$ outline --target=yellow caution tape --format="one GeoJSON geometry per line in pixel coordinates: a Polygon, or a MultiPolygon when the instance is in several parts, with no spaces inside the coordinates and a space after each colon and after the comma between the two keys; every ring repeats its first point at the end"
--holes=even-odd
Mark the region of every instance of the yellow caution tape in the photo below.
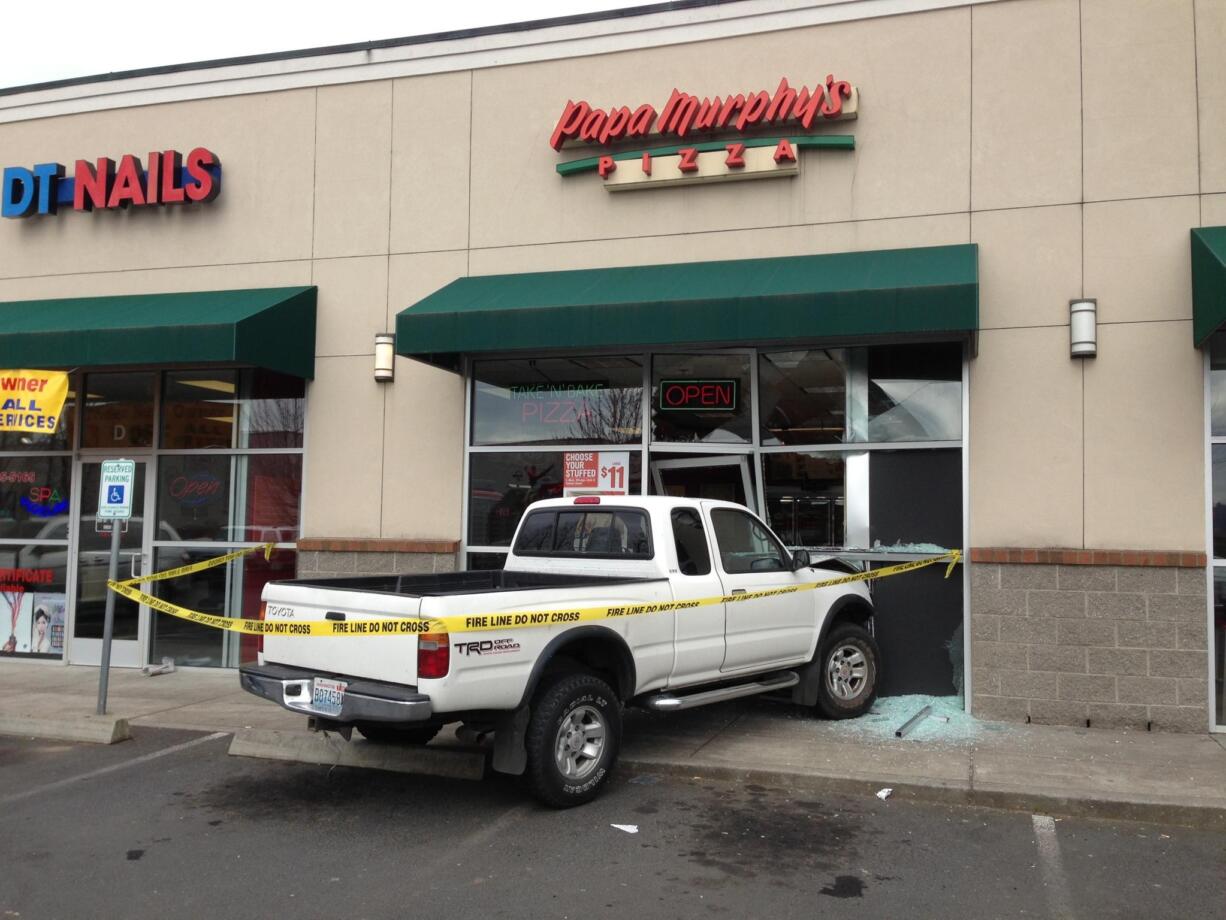
{"type": "MultiPolygon", "coordinates": [[[[359,636],[475,632],[566,625],[602,620],[681,611],[722,604],[735,604],[857,582],[875,580],[912,571],[948,560],[945,577],[949,578],[962,556],[960,549],[951,550],[941,555],[820,581],[744,593],[648,604],[470,614],[428,619],[405,617],[335,621],[323,620],[288,622],[243,619],[204,613],[174,604],[140,590],[135,586],[143,581],[159,581],[218,565],[253,551],[258,547],[228,554],[209,561],[169,570],[144,578],[108,582],[108,587],[122,596],[156,610],[202,625],[244,634],[302,637],[311,636],[359,636]]],[[[267,556],[273,544],[264,547],[267,556]]]]}
{"type": "Polygon", "coordinates": [[[207,560],[173,568],[145,576],[131,578],[116,582],[108,582],[108,585],[134,586],[141,583],[163,581],[221,566],[233,560],[263,549],[265,561],[269,560],[276,544],[270,542],[259,546],[235,551],[207,560]]]}

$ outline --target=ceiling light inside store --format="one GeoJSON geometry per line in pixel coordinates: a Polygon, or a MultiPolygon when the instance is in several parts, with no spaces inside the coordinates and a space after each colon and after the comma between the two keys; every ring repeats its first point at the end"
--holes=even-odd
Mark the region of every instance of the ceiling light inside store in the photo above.
{"type": "Polygon", "coordinates": [[[231,424],[233,423],[234,419],[232,416],[221,416],[217,417],[206,417],[207,420],[214,421],[231,424]]]}

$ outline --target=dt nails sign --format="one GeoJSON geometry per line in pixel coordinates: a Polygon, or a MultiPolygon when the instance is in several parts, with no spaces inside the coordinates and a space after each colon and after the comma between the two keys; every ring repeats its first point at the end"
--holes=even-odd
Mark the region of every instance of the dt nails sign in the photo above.
{"type": "Polygon", "coordinates": [[[558,164],[556,170],[563,176],[595,170],[609,191],[648,187],[796,175],[800,167],[798,150],[815,147],[854,150],[853,136],[820,133],[818,129],[826,122],[856,118],[858,111],[858,89],[831,74],[812,91],[806,85],[795,90],[784,77],[773,94],[764,91],[702,98],[675,89],[659,113],[651,104],[603,109],[582,101],[567,101],[549,141],[558,152],[569,142],[607,148],[593,156],[558,164]],[[670,142],[662,146],[626,150],[628,141],[646,142],[670,142]]]}
{"type": "Polygon", "coordinates": [[[42,163],[32,167],[12,166],[4,168],[0,202],[0,214],[6,218],[20,218],[35,215],[55,215],[61,205],[80,211],[104,210],[211,201],[219,194],[221,186],[221,166],[219,158],[207,148],[196,147],[185,156],[175,150],[149,152],[144,164],[137,155],[124,154],[117,165],[109,156],[92,161],[78,158],[70,176],[60,163],[42,163]]]}

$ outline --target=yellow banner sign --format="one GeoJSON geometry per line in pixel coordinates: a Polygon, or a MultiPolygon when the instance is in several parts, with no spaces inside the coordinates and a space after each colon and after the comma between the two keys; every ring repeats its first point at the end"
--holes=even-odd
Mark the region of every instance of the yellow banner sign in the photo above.
{"type": "Polygon", "coordinates": [[[68,391],[68,376],[66,372],[19,369],[0,371],[0,432],[21,432],[43,434],[52,434],[57,429],[68,391]]]}

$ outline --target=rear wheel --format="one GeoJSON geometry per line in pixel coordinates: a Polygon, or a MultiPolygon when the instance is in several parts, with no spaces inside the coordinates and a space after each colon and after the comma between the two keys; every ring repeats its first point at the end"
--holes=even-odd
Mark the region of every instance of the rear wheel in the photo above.
{"type": "Polygon", "coordinates": [[[426,745],[433,739],[440,729],[440,725],[430,725],[406,727],[393,724],[371,723],[357,723],[356,728],[366,739],[372,742],[382,744],[426,745]]]}
{"type": "Polygon", "coordinates": [[[592,800],[606,781],[617,758],[621,732],[621,704],[608,684],[591,674],[571,674],[557,677],[538,691],[532,710],[526,735],[527,767],[526,776],[533,794],[544,803],[557,808],[572,807],[592,800]]]}
{"type": "Polygon", "coordinates": [[[880,654],[876,642],[866,629],[853,623],[844,623],[834,627],[826,638],[819,655],[821,680],[818,696],[818,706],[822,713],[832,719],[852,718],[863,714],[869,710],[876,697],[880,654]]]}

